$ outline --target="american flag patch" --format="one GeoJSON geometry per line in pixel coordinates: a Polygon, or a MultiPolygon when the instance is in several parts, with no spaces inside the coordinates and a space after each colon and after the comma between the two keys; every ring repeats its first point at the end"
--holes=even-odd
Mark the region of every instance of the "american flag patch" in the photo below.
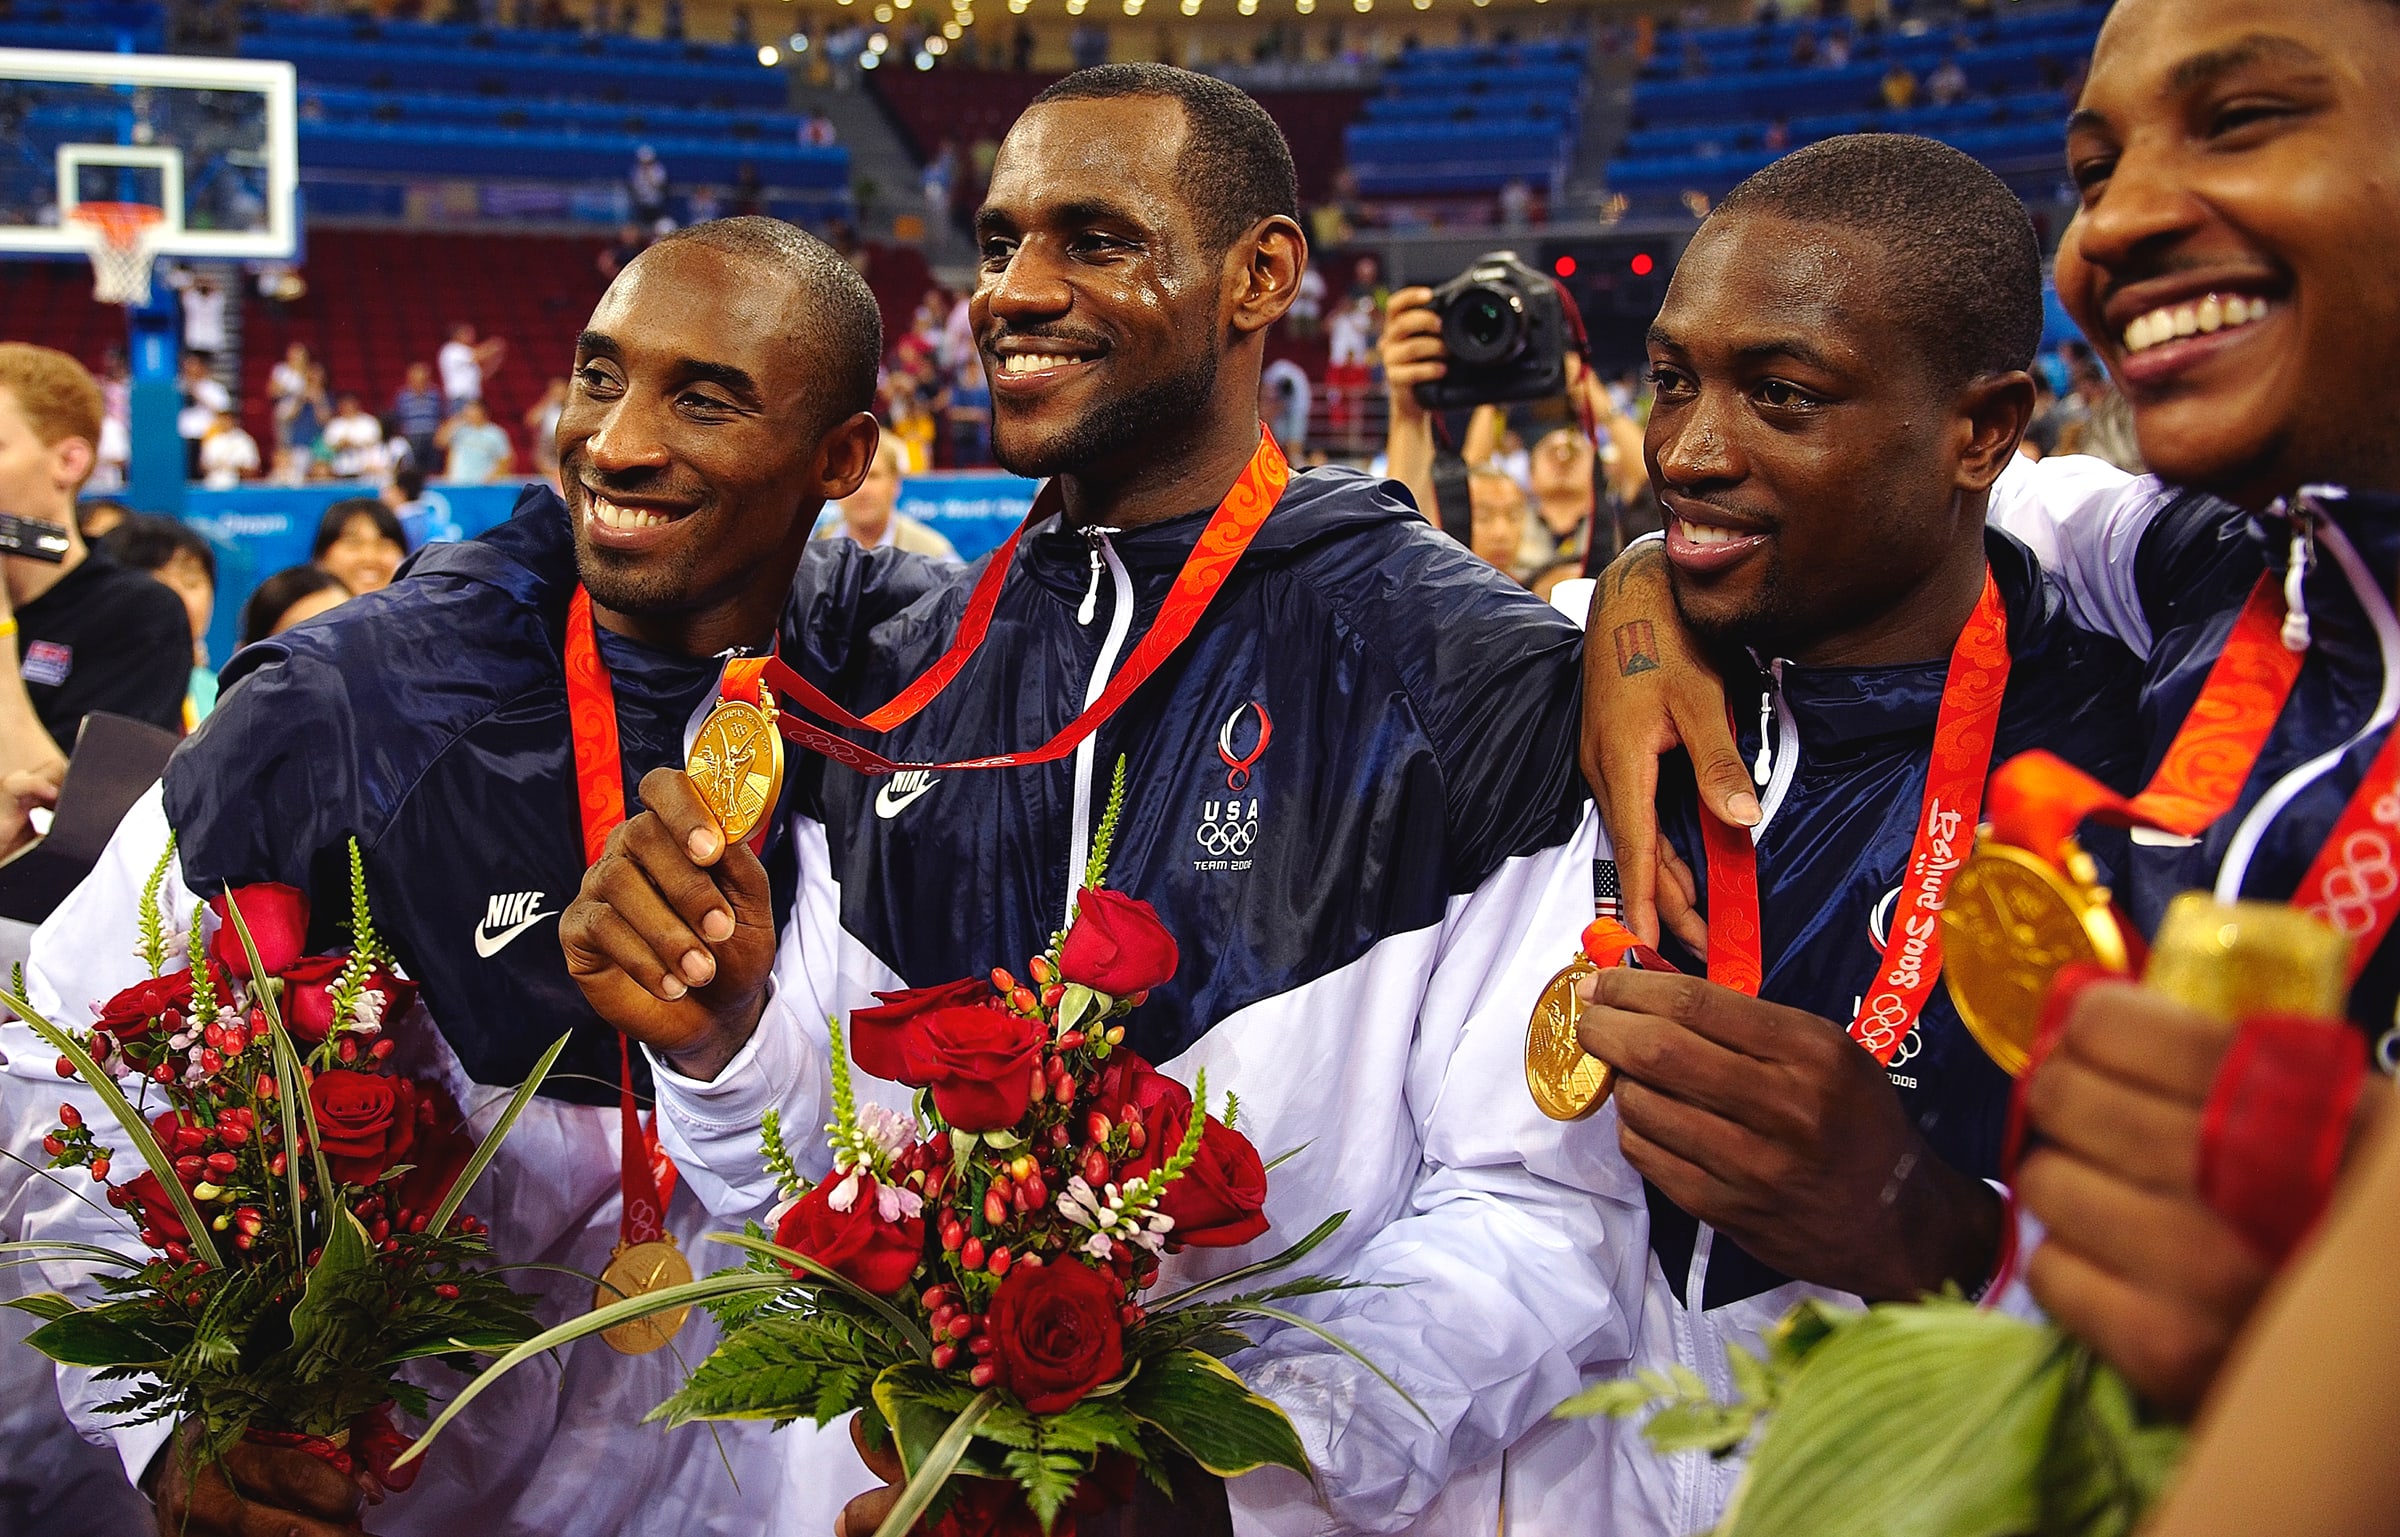
{"type": "Polygon", "coordinates": [[[22,676],[27,682],[55,687],[64,685],[72,666],[72,647],[52,641],[33,641],[28,646],[22,668],[22,676]]]}

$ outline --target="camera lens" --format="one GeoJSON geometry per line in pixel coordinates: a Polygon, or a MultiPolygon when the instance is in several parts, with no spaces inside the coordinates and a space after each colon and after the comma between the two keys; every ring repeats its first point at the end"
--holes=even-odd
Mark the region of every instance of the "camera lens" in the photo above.
{"type": "Polygon", "coordinates": [[[1479,285],[1462,292],[1443,319],[1444,346],[1455,361],[1471,366],[1486,366],[1506,360],[1519,350],[1523,341],[1524,321],[1517,297],[1496,287],[1479,285]]]}

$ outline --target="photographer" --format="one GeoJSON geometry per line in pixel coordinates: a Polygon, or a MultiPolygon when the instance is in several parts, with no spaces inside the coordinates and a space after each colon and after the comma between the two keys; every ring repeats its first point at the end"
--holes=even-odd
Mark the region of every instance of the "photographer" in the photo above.
{"type": "MultiPolygon", "coordinates": [[[[1603,485],[1619,504],[1637,500],[1644,489],[1640,427],[1617,406],[1588,362],[1580,319],[1559,290],[1564,323],[1560,346],[1564,382],[1558,394],[1530,397],[1563,401],[1571,424],[1589,419],[1608,444],[1596,459],[1591,442],[1573,425],[1560,426],[1538,439],[1532,452],[1531,487],[1538,528],[1529,528],[1520,564],[1544,564],[1583,552],[1600,507],[1603,485]]],[[[1444,505],[1438,491],[1434,417],[1417,392],[1452,376],[1452,357],[1443,335],[1444,314],[1431,288],[1416,285],[1392,293],[1380,347],[1390,405],[1386,473],[1407,488],[1428,521],[1445,526],[1444,505]]],[[[1466,490],[1459,470],[1489,469],[1505,438],[1506,417],[1494,400],[1476,403],[1447,479],[1461,498],[1466,490]]],[[[1617,541],[1613,527],[1602,541],[1602,560],[1614,554],[1617,541]]]]}

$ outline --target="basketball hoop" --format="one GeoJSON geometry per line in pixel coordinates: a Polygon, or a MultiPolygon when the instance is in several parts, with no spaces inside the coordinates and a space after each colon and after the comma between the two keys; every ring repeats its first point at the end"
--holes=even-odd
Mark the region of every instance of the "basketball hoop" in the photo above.
{"type": "Polygon", "coordinates": [[[98,302],[136,306],[148,304],[151,295],[153,258],[164,229],[165,209],[144,203],[84,201],[69,209],[68,217],[82,227],[94,271],[94,297],[98,302]]]}

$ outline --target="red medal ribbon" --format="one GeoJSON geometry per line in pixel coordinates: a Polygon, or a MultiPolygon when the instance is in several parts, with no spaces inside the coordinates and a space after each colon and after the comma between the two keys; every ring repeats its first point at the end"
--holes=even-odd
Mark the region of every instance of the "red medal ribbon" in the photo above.
{"type": "MultiPolygon", "coordinates": [[[[2198,836],[2233,808],[2297,681],[2303,656],[2282,643],[2283,599],[2272,576],[2261,575],[2150,784],[2129,800],[2044,750],[2020,754],[1995,773],[1989,798],[1993,836],[2058,863],[2062,842],[2087,818],[2117,826],[2153,827],[2185,837],[2198,836]]],[[[2400,913],[2400,730],[2388,736],[2290,900],[2292,905],[2354,939],[2349,975],[2355,981],[2400,913]]]]}
{"type": "MultiPolygon", "coordinates": [[[[1291,471],[1271,433],[1262,428],[1254,454],[1197,539],[1155,621],[1098,698],[1047,743],[1028,751],[999,753],[947,762],[895,761],[801,720],[791,708],[778,715],[778,728],[790,740],[859,772],[878,775],[907,771],[946,771],[1039,765],[1065,757],[1110,718],[1144,684],[1191,633],[1280,498],[1291,471]]],[[[882,733],[914,717],[947,687],[983,643],[1019,540],[1026,531],[1059,510],[1060,494],[1054,480],[1043,488],[1023,523],[994,554],[972,592],[955,641],[937,661],[890,702],[863,718],[850,713],[776,658],[754,659],[739,682],[729,669],[723,697],[754,699],[759,676],[790,704],[844,728],[882,733]]]]}
{"type": "MultiPolygon", "coordinates": [[[[1950,879],[1963,863],[1982,799],[2010,664],[2005,606],[1988,568],[1978,605],[1954,646],[1940,704],[1922,809],[1903,883],[1872,984],[1849,1028],[1852,1038],[1887,1065],[1915,1023],[1941,972],[1940,913],[1950,879]]],[[[1764,975],[1756,849],[1748,832],[1702,814],[1709,885],[1708,976],[1720,984],[1756,997],[1764,975]]]]}
{"type": "MultiPolygon", "coordinates": [[[[598,862],[613,831],[626,820],[621,753],[612,682],[597,644],[590,594],[579,583],[570,604],[564,650],[571,737],[578,784],[578,805],[587,866],[598,862]]],[[[625,1245],[656,1241],[665,1236],[664,1211],[675,1182],[675,1168],[658,1148],[655,1126],[643,1127],[633,1091],[629,1042],[620,1033],[621,1187],[622,1191],[621,1240],[625,1245]]]]}

